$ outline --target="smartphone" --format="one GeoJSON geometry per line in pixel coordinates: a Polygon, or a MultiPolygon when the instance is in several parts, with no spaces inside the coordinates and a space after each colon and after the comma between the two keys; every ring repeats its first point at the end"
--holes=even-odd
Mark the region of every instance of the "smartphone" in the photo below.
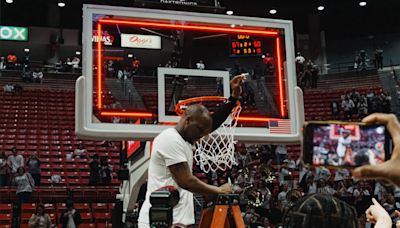
{"type": "Polygon", "coordinates": [[[306,166],[317,167],[321,166],[332,169],[338,169],[345,168],[349,169],[365,165],[374,165],[383,163],[390,158],[392,151],[392,144],[391,137],[385,126],[378,123],[344,122],[335,121],[311,121],[306,123],[303,129],[302,152],[302,160],[306,166]]]}

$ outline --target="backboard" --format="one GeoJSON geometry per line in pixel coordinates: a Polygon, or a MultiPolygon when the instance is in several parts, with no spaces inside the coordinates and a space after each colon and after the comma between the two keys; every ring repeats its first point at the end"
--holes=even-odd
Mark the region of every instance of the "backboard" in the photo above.
{"type": "MultiPolygon", "coordinates": [[[[174,111],[176,105],[179,101],[189,98],[205,96],[230,96],[229,80],[239,73],[249,72],[251,75],[243,86],[243,93],[240,99],[242,109],[235,132],[235,141],[254,143],[292,143],[300,141],[300,130],[304,121],[304,113],[302,93],[296,86],[292,21],[212,14],[149,9],[88,5],[84,5],[83,28],[83,76],[77,80],[76,97],[76,135],[81,139],[134,140],[151,140],[162,131],[175,125],[180,118],[174,111]]],[[[202,103],[212,112],[221,105],[217,102],[202,103]]]]}

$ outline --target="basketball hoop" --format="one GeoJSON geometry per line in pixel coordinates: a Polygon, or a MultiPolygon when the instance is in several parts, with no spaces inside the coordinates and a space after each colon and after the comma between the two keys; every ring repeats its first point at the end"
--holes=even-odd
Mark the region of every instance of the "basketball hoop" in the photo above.
{"type": "MultiPolygon", "coordinates": [[[[221,126],[213,132],[203,137],[196,142],[196,148],[194,156],[197,165],[199,165],[202,170],[207,173],[211,170],[215,172],[220,169],[220,170],[225,171],[228,167],[230,168],[238,163],[235,160],[235,145],[238,141],[234,141],[234,131],[236,127],[238,118],[241,111],[241,105],[239,101],[236,101],[237,106],[233,108],[232,112],[221,126]]],[[[228,98],[216,96],[206,96],[202,97],[199,97],[187,99],[179,102],[175,107],[175,111],[179,116],[183,115],[185,111],[182,107],[188,107],[190,104],[214,101],[226,101],[228,98]]]]}

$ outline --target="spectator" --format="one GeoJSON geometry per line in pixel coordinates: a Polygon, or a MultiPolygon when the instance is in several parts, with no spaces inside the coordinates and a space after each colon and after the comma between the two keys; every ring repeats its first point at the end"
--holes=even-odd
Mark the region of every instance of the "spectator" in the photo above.
{"type": "Polygon", "coordinates": [[[233,193],[235,194],[239,194],[240,204],[246,204],[246,201],[244,196],[245,184],[244,178],[242,174],[241,176],[237,177],[237,181],[236,185],[233,185],[233,193]]]}
{"type": "Polygon", "coordinates": [[[65,71],[71,73],[72,71],[72,67],[73,63],[71,62],[70,58],[67,58],[64,64],[64,67],[65,71]]]}
{"type": "Polygon", "coordinates": [[[114,72],[117,74],[116,77],[121,69],[120,61],[117,59],[114,63],[114,72]]]}
{"type": "Polygon", "coordinates": [[[8,84],[3,87],[4,92],[13,92],[14,87],[12,85],[10,81],[8,84]]]}
{"type": "Polygon", "coordinates": [[[256,228],[274,228],[273,224],[270,223],[268,218],[267,217],[263,217],[260,219],[261,225],[260,225],[256,228]]]}
{"type": "Polygon", "coordinates": [[[33,81],[34,83],[39,82],[42,84],[43,77],[43,73],[41,72],[39,68],[37,68],[35,72],[33,74],[33,81]]]}
{"type": "Polygon", "coordinates": [[[361,58],[358,52],[355,53],[354,62],[355,62],[354,65],[354,69],[358,69],[361,63],[361,58]]]}
{"type": "Polygon", "coordinates": [[[378,46],[375,51],[375,56],[376,68],[378,69],[382,69],[383,65],[383,50],[378,46]]]}
{"type": "Polygon", "coordinates": [[[123,72],[124,76],[124,80],[130,79],[131,78],[130,71],[129,72],[128,67],[126,67],[123,72]]]}
{"type": "MultiPolygon", "coordinates": [[[[260,63],[257,63],[255,68],[254,69],[254,76],[255,80],[257,80],[258,91],[260,88],[261,79],[262,73],[262,66],[261,68],[260,63]]],[[[240,70],[240,65],[239,68],[240,70]]],[[[241,73],[240,71],[239,74],[241,73]]]]}
{"type": "Polygon", "coordinates": [[[105,186],[109,186],[111,185],[112,173],[112,165],[110,164],[108,164],[107,159],[104,157],[103,156],[100,160],[100,168],[99,168],[101,180],[103,185],[105,186]]]}
{"type": "Polygon", "coordinates": [[[99,165],[98,158],[99,158],[98,154],[94,154],[92,158],[88,163],[89,163],[90,169],[89,185],[93,186],[97,186],[98,182],[101,180],[100,177],[99,165]]]}
{"type": "Polygon", "coordinates": [[[217,84],[217,88],[215,93],[218,94],[223,94],[223,78],[221,77],[217,77],[216,80],[217,84]]]}
{"type": "Polygon", "coordinates": [[[308,82],[309,88],[312,88],[311,80],[311,76],[312,76],[310,71],[307,69],[306,70],[305,69],[303,73],[304,75],[304,87],[307,87],[307,80],[308,82]]]}
{"type": "Polygon", "coordinates": [[[368,104],[366,100],[367,99],[363,99],[364,97],[364,95],[361,101],[361,102],[358,103],[358,111],[360,118],[364,118],[367,114],[368,116],[368,104]]]}
{"type": "Polygon", "coordinates": [[[318,74],[318,70],[316,66],[314,66],[311,70],[311,76],[312,74],[311,78],[312,86],[310,87],[314,88],[317,88],[318,74]]]}
{"type": "Polygon", "coordinates": [[[0,60],[0,71],[7,68],[6,67],[7,64],[4,57],[1,57],[0,60]]]}
{"type": "Polygon", "coordinates": [[[293,154],[288,154],[287,156],[288,164],[287,166],[289,170],[294,171],[296,168],[296,162],[295,162],[293,154]]]}
{"type": "Polygon", "coordinates": [[[391,110],[390,105],[391,107],[390,100],[386,99],[386,96],[384,95],[382,95],[382,101],[381,106],[383,114],[384,113],[390,113],[391,110]]]}
{"type": "Polygon", "coordinates": [[[325,168],[316,168],[315,172],[316,180],[323,179],[323,180],[328,181],[331,177],[331,173],[329,169],[325,168]]]}
{"type": "Polygon", "coordinates": [[[0,163],[0,186],[8,186],[10,181],[10,173],[12,165],[8,159],[8,156],[6,152],[2,152],[1,154],[0,163]]]}
{"type": "Polygon", "coordinates": [[[353,95],[357,97],[358,100],[362,99],[361,98],[359,93],[357,92],[355,87],[352,87],[352,90],[350,94],[350,97],[354,96],[353,95]]]}
{"type": "MultiPolygon", "coordinates": [[[[61,59],[59,62],[55,64],[56,73],[61,72],[63,72],[64,68],[62,61],[61,59]]],[[[95,64],[93,64],[94,66],[95,68],[95,64]]]]}
{"type": "Polygon", "coordinates": [[[247,167],[251,162],[252,164],[252,159],[249,153],[247,153],[247,149],[245,148],[240,151],[240,154],[238,158],[239,159],[239,163],[243,168],[247,167]]]}
{"type": "Polygon", "coordinates": [[[62,226],[62,228],[68,228],[72,227],[74,228],[78,228],[81,223],[81,216],[79,211],[73,207],[73,203],[71,200],[67,200],[66,203],[66,205],[67,209],[62,212],[59,222],[62,226]]]}
{"type": "Polygon", "coordinates": [[[351,182],[352,181],[348,179],[340,182],[339,183],[338,188],[338,192],[339,196],[344,197],[348,197],[353,195],[353,187],[351,182]]]}
{"type": "Polygon", "coordinates": [[[276,147],[276,151],[277,165],[280,165],[281,161],[286,159],[287,157],[287,150],[285,145],[280,145],[276,147]]]}
{"type": "Polygon", "coordinates": [[[79,67],[80,59],[78,57],[74,57],[73,61],[72,62],[73,73],[78,73],[79,71],[79,67]]]}
{"type": "Polygon", "coordinates": [[[39,187],[40,185],[41,175],[41,171],[40,164],[41,166],[41,161],[37,156],[35,152],[33,152],[30,156],[25,165],[29,167],[28,169],[28,173],[31,174],[31,175],[35,182],[35,185],[39,187]]]}
{"type": "Polygon", "coordinates": [[[303,92],[304,92],[305,86],[305,78],[303,73],[301,72],[298,73],[297,83],[299,87],[300,87],[303,92]]]}
{"type": "Polygon", "coordinates": [[[309,71],[312,71],[314,67],[314,66],[311,60],[309,60],[306,65],[306,66],[309,71]]]}
{"type": "Polygon", "coordinates": [[[11,174],[11,178],[13,179],[15,174],[17,173],[17,169],[24,166],[24,160],[22,155],[18,155],[18,150],[16,148],[12,148],[11,151],[12,151],[12,155],[8,156],[8,163],[12,165],[11,174]]]}
{"type": "Polygon", "coordinates": [[[380,112],[380,108],[378,104],[376,102],[372,102],[371,113],[376,113],[380,112]]]}
{"type": "Polygon", "coordinates": [[[251,225],[251,224],[255,223],[260,216],[259,214],[255,213],[255,208],[247,204],[245,212],[242,212],[242,217],[245,224],[245,226],[250,227],[251,225]]]}
{"type": "Polygon", "coordinates": [[[254,92],[252,88],[252,87],[249,86],[249,89],[247,91],[247,95],[245,97],[245,105],[246,103],[249,107],[249,103],[252,106],[256,106],[255,101],[255,97],[254,92]]]}
{"type": "Polygon", "coordinates": [[[235,74],[236,75],[237,75],[241,74],[240,70],[241,66],[238,60],[237,59],[234,66],[235,74]]]}
{"type": "Polygon", "coordinates": [[[113,78],[114,76],[114,65],[112,60],[109,60],[107,67],[108,65],[108,76],[109,78],[113,78]]]}
{"type": "Polygon", "coordinates": [[[36,211],[36,213],[32,215],[28,223],[30,227],[35,228],[51,228],[53,227],[50,216],[45,212],[45,209],[43,205],[38,205],[36,211]]]}
{"type": "Polygon", "coordinates": [[[197,69],[202,70],[206,69],[205,68],[205,65],[202,60],[199,60],[199,63],[196,63],[196,65],[197,69]]]}
{"type": "Polygon", "coordinates": [[[89,154],[82,143],[80,143],[77,148],[78,149],[75,149],[74,153],[75,159],[82,159],[89,158],[89,154]]]}
{"type": "Polygon", "coordinates": [[[297,58],[296,56],[295,60],[297,72],[298,73],[303,72],[304,68],[305,59],[301,54],[299,51],[297,54],[297,58]]]}
{"type": "Polygon", "coordinates": [[[311,174],[311,172],[309,172],[305,175],[303,175],[303,176],[300,183],[300,187],[302,188],[304,193],[309,195],[317,193],[317,185],[314,181],[314,175],[311,174]]]}
{"type": "Polygon", "coordinates": [[[7,57],[7,59],[8,63],[13,65],[17,62],[17,58],[16,55],[15,55],[11,52],[7,57]]]}
{"type": "Polygon", "coordinates": [[[269,53],[266,53],[266,57],[263,60],[264,65],[265,63],[265,74],[268,75],[272,75],[274,71],[273,72],[274,60],[272,57],[271,58],[269,53]]]}
{"type": "Polygon", "coordinates": [[[17,187],[17,191],[16,191],[18,199],[19,205],[20,206],[24,203],[28,203],[30,195],[34,190],[35,186],[35,182],[31,175],[32,174],[26,173],[25,169],[22,166],[17,169],[17,174],[14,175],[13,182],[17,187]]]}
{"type": "Polygon", "coordinates": [[[385,95],[386,99],[387,100],[391,101],[392,99],[389,93],[387,92],[389,91],[385,91],[384,93],[383,91],[383,95],[385,95]]]}
{"type": "Polygon", "coordinates": [[[320,194],[316,194],[308,197],[304,197],[296,202],[285,215],[282,220],[286,222],[285,228],[309,228],[313,227],[334,228],[357,228],[357,214],[353,207],[350,206],[346,203],[334,197],[320,194]]]}
{"type": "Polygon", "coordinates": [[[356,202],[356,207],[358,214],[362,214],[364,210],[364,205],[368,202],[363,202],[363,196],[370,196],[370,194],[368,190],[366,189],[364,180],[362,180],[357,183],[357,187],[354,189],[353,194],[357,203],[356,202]]]}
{"type": "Polygon", "coordinates": [[[336,118],[337,120],[336,115],[340,121],[341,120],[340,107],[338,103],[333,99],[332,98],[331,104],[332,112],[332,116],[335,120],[336,118]]]}
{"type": "Polygon", "coordinates": [[[352,116],[352,110],[355,106],[354,102],[352,100],[351,101],[347,95],[345,99],[345,100],[342,101],[342,106],[344,113],[344,119],[349,120],[351,120],[352,116]]]}
{"type": "Polygon", "coordinates": [[[124,74],[122,70],[123,69],[119,69],[117,72],[117,77],[119,82],[122,78],[123,78],[124,74]]]}
{"type": "Polygon", "coordinates": [[[347,169],[338,169],[337,171],[336,169],[335,175],[334,182],[335,180],[335,185],[339,185],[339,183],[347,179],[350,175],[347,169]]]}
{"type": "Polygon", "coordinates": [[[258,180],[258,189],[260,192],[264,197],[264,202],[257,208],[260,214],[266,215],[270,213],[270,207],[271,195],[269,190],[265,188],[264,182],[260,180],[259,182],[258,180]]]}
{"type": "Polygon", "coordinates": [[[14,93],[19,92],[17,93],[22,93],[23,89],[22,85],[21,87],[18,83],[14,85],[13,92],[14,93]]]}
{"type": "Polygon", "coordinates": [[[287,199],[288,186],[285,183],[282,187],[282,191],[278,194],[278,210],[280,210],[282,212],[286,211],[288,209],[289,205],[289,201],[287,199]]]}
{"type": "MultiPolygon", "coordinates": [[[[134,60],[132,63],[132,67],[133,75],[137,74],[136,75],[140,74],[138,73],[140,65],[140,61],[138,60],[136,56],[135,55],[134,60]]],[[[169,65],[170,63],[172,67],[171,61],[168,61],[169,65]]]]}
{"type": "Polygon", "coordinates": [[[288,168],[288,160],[284,160],[282,165],[281,166],[278,171],[279,183],[280,187],[286,184],[287,185],[290,180],[291,182],[292,178],[291,173],[288,168]]]}
{"type": "Polygon", "coordinates": [[[391,194],[393,193],[387,193],[387,195],[386,193],[381,201],[382,207],[387,211],[390,213],[391,213],[396,209],[396,205],[395,205],[396,203],[393,195],[391,194]]]}
{"type": "Polygon", "coordinates": [[[319,179],[317,186],[317,193],[328,195],[334,195],[336,192],[331,186],[327,185],[325,180],[321,178],[322,179],[319,179]]]}
{"type": "Polygon", "coordinates": [[[172,62],[170,61],[169,60],[165,66],[167,68],[173,68],[172,62]]]}
{"type": "Polygon", "coordinates": [[[231,184],[236,183],[237,179],[236,181],[237,175],[237,167],[235,166],[234,165],[230,171],[229,170],[226,176],[226,181],[224,182],[229,183],[229,180],[231,184]]]}
{"type": "Polygon", "coordinates": [[[24,82],[28,83],[32,82],[33,77],[32,73],[26,70],[27,71],[23,71],[21,74],[22,82],[24,82]]]}

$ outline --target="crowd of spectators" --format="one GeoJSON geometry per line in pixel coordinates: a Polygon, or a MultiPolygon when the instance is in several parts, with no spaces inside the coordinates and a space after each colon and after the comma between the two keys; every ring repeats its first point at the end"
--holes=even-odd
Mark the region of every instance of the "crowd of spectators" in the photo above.
{"type": "Polygon", "coordinates": [[[302,56],[300,52],[298,52],[296,57],[295,60],[296,66],[297,84],[303,91],[303,93],[306,87],[307,89],[307,81],[308,83],[308,87],[311,88],[317,88],[318,76],[318,69],[316,65],[315,66],[311,60],[309,60],[306,64],[306,59],[302,56]]]}
{"type": "Polygon", "coordinates": [[[239,164],[225,173],[221,171],[206,173],[207,184],[218,186],[228,182],[235,183],[233,187],[234,193],[240,194],[240,201],[243,219],[247,227],[278,227],[282,221],[281,219],[285,212],[289,209],[291,204],[290,200],[287,196],[288,192],[294,189],[298,189],[303,196],[317,194],[321,194],[333,196],[345,202],[349,205],[354,207],[359,216],[361,227],[364,227],[367,222],[364,213],[371,203],[371,198],[375,197],[389,214],[400,208],[400,188],[396,187],[388,187],[383,185],[380,180],[368,181],[355,179],[347,169],[330,170],[325,168],[319,168],[313,169],[303,167],[298,157],[287,151],[287,147],[283,145],[276,146],[266,145],[251,145],[246,144],[244,148],[237,148],[236,160],[239,164]],[[245,189],[250,186],[255,187],[260,193],[264,195],[266,200],[258,207],[249,205],[244,194],[245,189]],[[258,172],[258,167],[265,163],[273,166],[272,175],[276,174],[276,180],[271,183],[264,180],[258,172]],[[245,170],[247,166],[248,170],[245,177],[245,170]]]}
{"type": "MultiPolygon", "coordinates": [[[[377,92],[373,93],[369,90],[364,94],[360,94],[354,86],[351,90],[345,92],[341,97],[341,104],[334,99],[333,99],[331,103],[332,111],[332,118],[342,120],[341,110],[343,110],[343,120],[351,120],[354,115],[358,115],[360,119],[372,113],[382,112],[383,113],[391,113],[391,103],[392,98],[387,91],[380,94],[377,92]]],[[[400,92],[396,93],[400,95],[400,92]]]]}

